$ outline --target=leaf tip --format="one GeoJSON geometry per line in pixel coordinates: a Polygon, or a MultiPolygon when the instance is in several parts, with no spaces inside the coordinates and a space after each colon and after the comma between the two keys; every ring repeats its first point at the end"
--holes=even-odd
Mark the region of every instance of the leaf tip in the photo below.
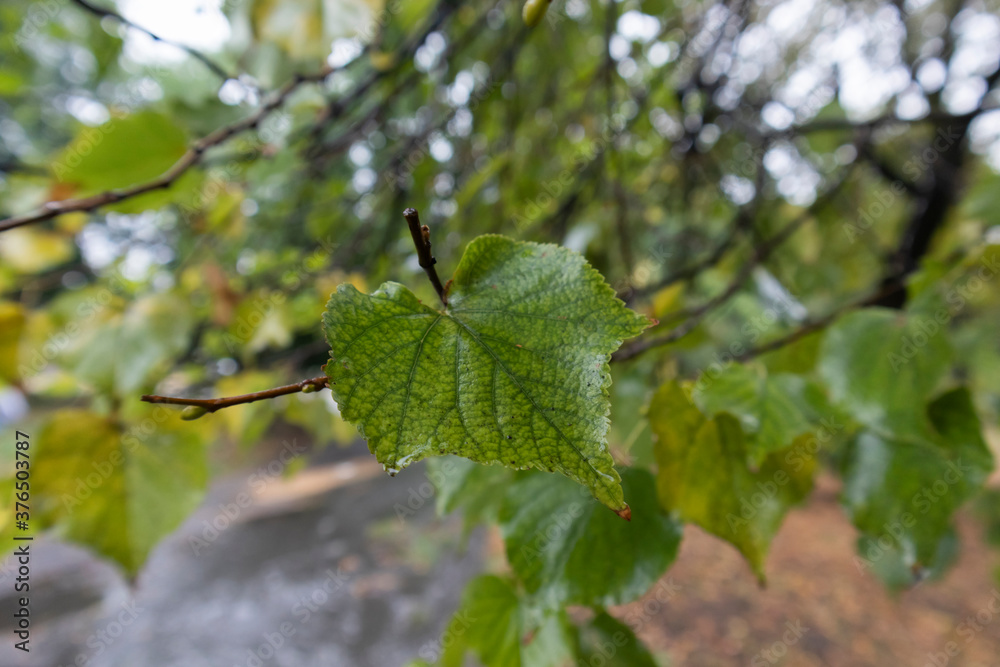
{"type": "Polygon", "coordinates": [[[631,521],[632,513],[630,508],[627,504],[623,507],[625,508],[613,510],[617,515],[627,521],[631,521]]]}

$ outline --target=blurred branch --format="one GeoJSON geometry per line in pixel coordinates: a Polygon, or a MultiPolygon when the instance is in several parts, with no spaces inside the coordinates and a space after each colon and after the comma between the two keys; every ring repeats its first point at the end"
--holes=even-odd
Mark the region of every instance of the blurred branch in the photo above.
{"type": "MultiPolygon", "coordinates": [[[[393,66],[387,69],[376,69],[366,81],[355,88],[350,97],[351,100],[358,99],[374,87],[380,80],[399,71],[431,33],[435,32],[458,7],[458,3],[451,0],[439,0],[434,9],[433,17],[425,26],[417,37],[412,40],[400,51],[393,66]]],[[[319,114],[309,133],[309,144],[319,146],[319,150],[314,150],[312,154],[321,154],[323,145],[323,135],[331,123],[341,117],[347,106],[342,98],[329,101],[319,114]]],[[[379,111],[377,106],[374,111],[379,111]]]]}
{"type": "Polygon", "coordinates": [[[746,207],[741,207],[730,225],[725,237],[720,241],[709,255],[666,276],[658,282],[635,289],[629,297],[640,297],[649,295],[680,281],[691,279],[704,270],[718,263],[738,237],[740,233],[752,219],[746,207]]]}
{"type": "Polygon", "coordinates": [[[289,96],[303,84],[321,82],[336,69],[325,65],[319,72],[311,74],[297,74],[274,93],[270,100],[249,116],[234,123],[221,127],[198,141],[168,170],[153,180],[126,188],[106,191],[89,197],[52,201],[33,212],[0,220],[0,232],[51,219],[70,212],[87,212],[132,198],[151,191],[170,188],[186,171],[202,162],[206,151],[227,141],[234,136],[255,128],[274,111],[284,105],[289,96]]]}
{"type": "Polygon", "coordinates": [[[743,362],[763,354],[777,350],[801,339],[810,334],[823,329],[844,314],[852,310],[874,305],[889,295],[905,289],[906,285],[902,282],[897,282],[883,287],[876,292],[862,299],[848,303],[828,314],[819,318],[809,319],[803,322],[798,328],[786,335],[750,349],[735,357],[736,361],[743,362]]]}
{"type": "Polygon", "coordinates": [[[823,119],[764,134],[771,138],[779,138],[819,132],[838,131],[870,131],[883,126],[896,125],[916,125],[929,124],[942,125],[950,123],[968,123],[981,114],[1000,109],[996,106],[984,106],[964,114],[954,114],[935,112],[916,118],[905,119],[894,115],[887,115],[864,121],[852,121],[845,119],[823,119]]]}
{"type": "Polygon", "coordinates": [[[752,226],[758,210],[764,185],[765,169],[760,165],[755,178],[753,199],[738,209],[725,236],[708,256],[666,276],[658,282],[633,290],[629,297],[646,296],[665,288],[679,281],[691,279],[704,270],[718,263],[739,237],[747,228],[752,226]]]}
{"type": "MultiPolygon", "coordinates": [[[[315,74],[296,74],[272,95],[271,99],[250,116],[219,129],[198,141],[168,170],[158,178],[126,188],[106,191],[89,197],[48,202],[35,212],[0,220],[0,232],[50,219],[66,213],[90,211],[153,191],[168,188],[191,168],[201,163],[206,151],[225,142],[233,136],[255,128],[270,114],[285,103],[289,96],[303,84],[322,82],[333,72],[351,65],[338,68],[325,66],[315,74]]],[[[387,72],[376,71],[347,95],[331,103],[327,110],[344,109],[363,97],[387,72]]],[[[416,49],[453,9],[446,11],[442,9],[430,23],[420,37],[407,46],[403,53],[409,53],[416,49]]],[[[330,118],[329,114],[324,114],[316,121],[315,128],[321,128],[330,118]]],[[[451,7],[449,0],[441,0],[441,7],[451,7]]]]}
{"type": "Polygon", "coordinates": [[[861,156],[868,160],[883,177],[890,182],[899,182],[912,196],[924,196],[927,194],[924,188],[920,184],[905,177],[893,166],[876,153],[874,148],[871,143],[866,141],[861,143],[859,150],[861,156]]]}
{"type": "Polygon", "coordinates": [[[70,0],[75,4],[85,10],[101,18],[110,18],[131,29],[136,30],[145,34],[155,41],[172,46],[185,52],[201,62],[211,71],[225,82],[230,79],[237,79],[235,75],[230,74],[218,64],[201,52],[189,46],[163,38],[149,30],[134,23],[113,10],[96,6],[87,0],[70,0]]]}
{"type": "Polygon", "coordinates": [[[757,246],[752,255],[725,289],[719,294],[698,306],[676,314],[671,320],[684,319],[683,323],[666,333],[659,336],[639,339],[619,349],[612,357],[612,361],[623,361],[631,359],[652,348],[669,344],[678,340],[695,330],[712,310],[725,303],[742,288],[756,267],[760,265],[797,230],[807,221],[812,218],[815,212],[834,198],[846,181],[851,171],[849,167],[835,184],[831,186],[809,207],[784,226],[773,236],[757,246]]]}
{"type": "MultiPolygon", "coordinates": [[[[934,155],[929,175],[929,185],[917,201],[917,206],[906,226],[889,263],[882,285],[888,285],[903,280],[918,268],[921,260],[928,250],[935,234],[947,221],[949,212],[958,200],[962,172],[969,156],[965,148],[971,124],[978,115],[996,109],[986,104],[992,90],[1000,80],[1000,61],[994,69],[985,79],[986,89],[977,108],[966,114],[945,117],[954,120],[936,124],[937,132],[928,140],[921,156],[930,150],[934,155]],[[943,138],[946,145],[942,148],[937,145],[943,138]]],[[[897,309],[904,307],[908,294],[904,291],[896,291],[879,300],[878,305],[897,309]]]]}
{"type": "Polygon", "coordinates": [[[198,399],[152,395],[142,395],[141,400],[148,403],[181,405],[202,408],[205,412],[212,413],[218,410],[236,405],[245,404],[270,399],[289,394],[304,392],[309,393],[329,386],[329,379],[325,376],[320,376],[288,385],[243,395],[213,399],[198,399]]]}
{"type": "Polygon", "coordinates": [[[0,172],[5,173],[20,173],[32,175],[44,175],[46,172],[43,168],[26,164],[14,158],[4,158],[0,160],[0,172]]]}

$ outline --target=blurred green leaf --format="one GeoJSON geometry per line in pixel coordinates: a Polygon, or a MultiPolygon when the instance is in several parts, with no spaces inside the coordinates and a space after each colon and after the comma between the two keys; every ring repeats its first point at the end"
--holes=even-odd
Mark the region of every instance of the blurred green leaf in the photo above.
{"type": "MultiPolygon", "coordinates": [[[[166,172],[187,151],[188,135],[171,117],[147,110],[112,119],[100,127],[84,127],[51,163],[51,172],[60,183],[71,185],[79,189],[78,195],[83,196],[107,190],[121,188],[151,180],[166,172]]],[[[173,185],[173,193],[168,190],[154,191],[116,205],[116,209],[125,212],[137,212],[161,206],[175,198],[177,190],[191,190],[196,177],[194,172],[190,172],[173,185]]]]}
{"type": "Polygon", "coordinates": [[[560,667],[573,658],[567,622],[563,612],[538,617],[522,604],[514,588],[504,579],[487,575],[474,580],[465,588],[461,605],[445,629],[441,642],[426,646],[420,651],[420,657],[436,660],[440,657],[441,667],[462,667],[467,652],[473,652],[486,667],[560,667]]]}
{"type": "Polygon", "coordinates": [[[499,517],[509,564],[529,593],[555,608],[567,604],[606,606],[626,603],[641,596],[659,579],[676,556],[681,536],[681,525],[660,512],[657,500],[655,479],[648,471],[626,468],[622,473],[623,486],[632,508],[631,520],[626,522],[588,497],[584,490],[567,479],[543,473],[531,473],[510,486],[499,517]]]}
{"type": "Polygon", "coordinates": [[[930,428],[924,408],[930,395],[946,376],[952,361],[952,351],[942,326],[934,319],[886,309],[870,308],[850,314],[837,322],[827,331],[821,349],[818,370],[831,392],[831,398],[842,406],[858,421],[891,437],[908,438],[926,438],[930,428]]]}
{"type": "Polygon", "coordinates": [[[895,559],[904,570],[939,567],[940,541],[951,539],[951,518],[958,507],[980,489],[993,467],[993,458],[982,437],[980,424],[967,389],[961,388],[947,392],[926,406],[927,418],[933,430],[929,440],[908,440],[883,436],[874,431],[865,431],[858,435],[850,448],[845,475],[844,502],[863,537],[860,554],[865,563],[890,574],[894,569],[879,561],[895,559]]]}
{"type": "Polygon", "coordinates": [[[829,408],[824,412],[824,399],[819,389],[803,377],[789,374],[768,375],[749,365],[731,364],[717,373],[706,371],[694,386],[692,398],[704,414],[711,415],[726,411],[739,418],[748,441],[751,458],[758,464],[770,453],[788,447],[795,438],[814,429],[822,418],[829,415],[829,408]]]}
{"type": "Polygon", "coordinates": [[[634,634],[631,629],[604,611],[600,611],[591,622],[584,625],[580,630],[580,648],[578,664],[588,665],[600,665],[604,667],[657,667],[657,663],[650,653],[634,634]]]}
{"type": "Polygon", "coordinates": [[[81,338],[68,353],[78,376],[106,392],[112,392],[122,396],[133,394],[155,382],[166,366],[187,348],[194,321],[190,304],[178,296],[167,294],[155,294],[136,300],[122,315],[112,315],[94,320],[84,319],[89,328],[82,330],[81,338]]]}

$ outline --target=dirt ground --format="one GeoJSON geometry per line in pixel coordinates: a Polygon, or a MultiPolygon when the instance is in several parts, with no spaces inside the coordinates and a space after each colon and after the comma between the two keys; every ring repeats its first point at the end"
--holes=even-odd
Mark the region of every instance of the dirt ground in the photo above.
{"type": "Polygon", "coordinates": [[[761,590],[747,565],[734,549],[694,526],[687,526],[678,559],[658,586],[637,602],[615,609],[615,614],[635,629],[648,646],[668,658],[667,664],[689,667],[744,665],[759,667],[769,665],[845,667],[890,666],[913,667],[1000,667],[1000,584],[995,577],[1000,555],[984,543],[982,526],[966,511],[957,522],[963,549],[957,563],[942,580],[925,582],[894,597],[871,573],[860,571],[854,560],[856,532],[837,504],[837,480],[823,477],[808,504],[790,513],[774,543],[767,563],[768,587],[761,590]]]}

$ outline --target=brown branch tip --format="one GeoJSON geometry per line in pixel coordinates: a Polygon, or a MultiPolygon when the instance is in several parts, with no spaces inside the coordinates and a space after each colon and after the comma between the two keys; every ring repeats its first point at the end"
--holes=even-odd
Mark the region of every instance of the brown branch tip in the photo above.
{"type": "Polygon", "coordinates": [[[415,208],[408,208],[403,211],[403,215],[408,224],[412,239],[417,252],[419,266],[425,270],[443,305],[448,307],[447,294],[447,289],[441,282],[435,268],[436,260],[431,253],[430,228],[426,225],[421,225],[418,212],[415,208]]]}

